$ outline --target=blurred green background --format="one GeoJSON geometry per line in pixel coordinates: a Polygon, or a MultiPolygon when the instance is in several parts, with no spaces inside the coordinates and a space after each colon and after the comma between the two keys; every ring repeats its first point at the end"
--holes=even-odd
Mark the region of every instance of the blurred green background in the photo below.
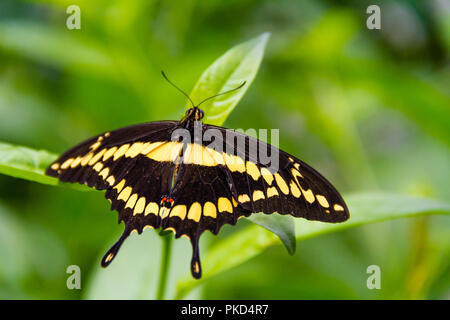
{"type": "MultiPolygon", "coordinates": [[[[252,86],[224,125],[231,128],[280,128],[280,147],[312,165],[330,179],[343,194],[370,190],[418,195],[447,201],[449,197],[450,45],[450,3],[445,0],[419,1],[299,1],[293,0],[271,1],[235,0],[226,1],[72,0],[25,1],[1,0],[0,5],[0,140],[58,153],[95,134],[134,123],[179,118],[184,110],[185,99],[162,79],[159,72],[162,68],[179,86],[189,91],[205,68],[232,46],[267,31],[272,33],[260,70],[252,86]],[[368,30],[366,8],[371,4],[380,4],[382,30],[368,30]],[[73,3],[81,7],[81,30],[68,30],[66,8],[73,3]]],[[[381,223],[299,242],[296,256],[289,256],[281,245],[272,247],[248,262],[206,281],[195,297],[225,299],[450,299],[450,260],[449,217],[433,216],[381,223]],[[382,273],[382,290],[368,290],[366,268],[373,264],[380,266],[382,273]]],[[[0,175],[0,298],[61,299],[89,298],[87,289],[100,271],[99,258],[122,230],[103,195],[41,185],[0,175]],[[82,290],[67,290],[66,266],[78,264],[82,271],[82,290]]],[[[241,220],[236,228],[225,227],[218,237],[207,237],[211,243],[249,225],[248,221],[241,220]]],[[[128,246],[122,250],[143,250],[142,254],[153,258],[143,236],[140,247],[128,246]]],[[[136,269],[130,265],[118,275],[125,278],[136,269]]],[[[188,256],[176,262],[188,271],[188,256]]],[[[109,297],[97,291],[96,298],[109,297]]],[[[118,259],[126,259],[126,253],[122,252],[118,259]]]]}

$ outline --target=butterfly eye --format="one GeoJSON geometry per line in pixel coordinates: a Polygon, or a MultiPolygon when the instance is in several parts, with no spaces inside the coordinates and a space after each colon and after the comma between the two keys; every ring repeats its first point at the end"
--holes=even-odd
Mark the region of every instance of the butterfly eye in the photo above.
{"type": "Polygon", "coordinates": [[[201,109],[197,109],[195,114],[195,118],[196,120],[200,120],[204,117],[204,113],[201,109]]]}

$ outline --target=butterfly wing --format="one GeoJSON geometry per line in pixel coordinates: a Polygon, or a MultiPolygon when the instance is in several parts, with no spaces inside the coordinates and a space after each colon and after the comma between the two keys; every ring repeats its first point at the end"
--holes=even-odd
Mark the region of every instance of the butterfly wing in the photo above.
{"type": "Polygon", "coordinates": [[[328,180],[310,166],[293,156],[271,145],[239,132],[216,126],[205,126],[209,129],[219,130],[223,138],[222,145],[222,152],[228,160],[220,166],[227,174],[228,181],[234,196],[241,207],[252,212],[256,212],[288,214],[298,217],[326,222],[343,222],[349,218],[349,211],[344,201],[339,193],[328,180]],[[277,160],[275,166],[271,163],[266,163],[268,158],[277,160]],[[264,152],[271,157],[262,159],[264,152]]]}
{"type": "Polygon", "coordinates": [[[46,174],[59,178],[62,182],[70,182],[83,183],[100,190],[106,189],[105,197],[111,201],[111,210],[119,211],[119,222],[125,221],[125,229],[121,237],[116,243],[106,254],[102,261],[102,266],[106,266],[112,261],[123,242],[133,230],[141,233],[146,226],[158,228],[160,224],[159,211],[159,205],[162,195],[169,193],[174,165],[172,161],[159,161],[161,157],[170,156],[174,146],[170,144],[171,134],[178,126],[178,122],[172,121],[162,121],[135,125],[102,134],[85,141],[66,152],[47,169],[46,174]]]}

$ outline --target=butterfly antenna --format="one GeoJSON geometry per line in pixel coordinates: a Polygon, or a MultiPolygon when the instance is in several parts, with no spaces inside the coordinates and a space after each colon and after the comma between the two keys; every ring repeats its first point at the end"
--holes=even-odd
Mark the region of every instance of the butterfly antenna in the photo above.
{"type": "Polygon", "coordinates": [[[193,108],[195,108],[195,106],[193,102],[189,96],[188,94],[187,94],[181,89],[168,79],[168,78],[164,72],[165,71],[161,71],[162,76],[164,77],[167,82],[168,82],[179,91],[185,96],[186,96],[192,105],[193,108]]]}
{"type": "Polygon", "coordinates": [[[240,89],[241,88],[246,84],[246,81],[245,81],[237,87],[233,89],[217,94],[207,98],[200,102],[197,106],[198,107],[203,103],[207,101],[208,100],[212,99],[219,96],[227,94],[240,89]]]}

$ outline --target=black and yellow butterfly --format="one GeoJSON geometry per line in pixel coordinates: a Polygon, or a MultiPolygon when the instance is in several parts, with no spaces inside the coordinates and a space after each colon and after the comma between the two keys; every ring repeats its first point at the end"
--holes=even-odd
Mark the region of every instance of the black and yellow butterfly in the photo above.
{"type": "Polygon", "coordinates": [[[140,234],[147,227],[173,230],[177,238],[183,235],[190,239],[193,249],[191,272],[196,279],[201,277],[199,250],[199,237],[206,229],[216,235],[224,224],[236,224],[238,218],[257,212],[287,214],[297,217],[326,222],[343,222],[349,218],[349,212],[343,199],[333,186],[320,174],[301,160],[255,138],[224,128],[202,123],[203,111],[193,104],[181,121],[164,121],[139,124],[107,132],[87,140],[66,152],[47,169],[46,173],[65,182],[82,183],[100,190],[106,190],[106,197],[111,203],[111,209],[119,212],[119,223],[124,220],[125,228],[123,234],[102,259],[101,265],[105,267],[111,263],[123,242],[134,230],[140,234]],[[194,130],[199,130],[203,133],[212,128],[221,133],[224,139],[216,138],[215,145],[222,145],[222,151],[212,148],[209,143],[193,138],[181,141],[172,134],[178,129],[184,129],[195,137],[194,130]],[[251,151],[254,146],[266,148],[278,157],[278,171],[262,163],[256,153],[251,151]],[[238,149],[236,141],[244,142],[238,149]]]}

